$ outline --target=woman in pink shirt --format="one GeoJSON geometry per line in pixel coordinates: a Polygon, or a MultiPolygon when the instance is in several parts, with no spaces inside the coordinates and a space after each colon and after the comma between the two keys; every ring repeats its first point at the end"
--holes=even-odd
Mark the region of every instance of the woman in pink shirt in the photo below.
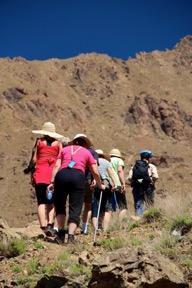
{"type": "Polygon", "coordinates": [[[88,168],[90,169],[100,189],[105,189],[105,185],[102,185],[97,167],[96,161],[91,154],[85,147],[90,146],[90,141],[85,134],[78,134],[74,137],[72,145],[63,148],[58,158],[52,174],[51,183],[48,188],[53,188],[53,183],[55,193],[54,202],[55,206],[58,225],[58,237],[55,239],[60,243],[64,242],[65,234],[64,227],[66,212],[66,202],[68,194],[69,198],[68,237],[68,243],[74,243],[74,234],[76,229],[79,224],[80,220],[80,215],[84,199],[85,187],[85,169],[88,168]]]}

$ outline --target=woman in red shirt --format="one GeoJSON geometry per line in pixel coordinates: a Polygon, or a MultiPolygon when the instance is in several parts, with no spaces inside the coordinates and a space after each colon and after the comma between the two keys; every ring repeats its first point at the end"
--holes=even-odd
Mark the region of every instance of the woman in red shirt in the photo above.
{"type": "Polygon", "coordinates": [[[64,242],[65,234],[64,228],[66,212],[66,200],[69,195],[69,206],[68,229],[68,243],[74,243],[74,234],[76,229],[79,224],[80,220],[80,215],[84,199],[85,189],[85,169],[88,168],[90,169],[100,189],[105,189],[105,186],[101,182],[98,170],[96,161],[86,147],[89,146],[90,142],[88,138],[83,134],[77,134],[74,138],[72,144],[68,146],[63,148],[57,160],[55,167],[53,171],[51,180],[52,184],[49,185],[49,188],[53,188],[53,184],[54,182],[54,201],[56,212],[57,221],[59,230],[58,232],[58,236],[56,239],[59,244],[64,242]]]}
{"type": "Polygon", "coordinates": [[[52,122],[47,122],[43,124],[42,130],[33,130],[32,133],[40,135],[44,135],[39,139],[38,139],[33,158],[33,162],[35,165],[35,170],[33,174],[33,181],[36,193],[37,200],[38,206],[38,216],[41,229],[46,233],[53,225],[55,210],[54,212],[53,198],[49,200],[47,199],[46,194],[47,186],[50,184],[52,173],[53,168],[55,165],[57,158],[60,153],[62,146],[58,139],[63,136],[55,132],[55,126],[52,122]]]}

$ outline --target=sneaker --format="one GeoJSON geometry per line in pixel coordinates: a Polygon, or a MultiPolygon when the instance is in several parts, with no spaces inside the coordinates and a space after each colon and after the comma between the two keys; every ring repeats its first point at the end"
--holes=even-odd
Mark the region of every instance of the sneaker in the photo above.
{"type": "Polygon", "coordinates": [[[60,245],[64,244],[65,240],[65,230],[59,230],[56,234],[58,235],[55,237],[54,242],[60,245]]]}
{"type": "Polygon", "coordinates": [[[81,234],[84,235],[88,235],[88,231],[85,231],[81,230],[81,234]]]}
{"type": "Polygon", "coordinates": [[[56,235],[56,231],[54,229],[52,224],[48,224],[44,232],[47,237],[54,237],[56,235]]]}

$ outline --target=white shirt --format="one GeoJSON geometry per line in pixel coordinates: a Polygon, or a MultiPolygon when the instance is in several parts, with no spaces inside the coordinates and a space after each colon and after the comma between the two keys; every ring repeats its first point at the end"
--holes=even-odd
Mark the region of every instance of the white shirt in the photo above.
{"type": "MultiPolygon", "coordinates": [[[[153,179],[157,179],[159,178],[156,166],[154,164],[150,163],[149,164],[149,170],[148,168],[149,176],[153,179]]],[[[129,172],[128,178],[126,178],[130,181],[132,179],[133,173],[133,166],[132,166],[129,172]]]]}

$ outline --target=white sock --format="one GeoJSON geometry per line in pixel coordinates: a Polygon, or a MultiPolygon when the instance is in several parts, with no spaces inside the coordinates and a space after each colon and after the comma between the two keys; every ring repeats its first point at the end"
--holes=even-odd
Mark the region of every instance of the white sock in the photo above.
{"type": "Polygon", "coordinates": [[[88,224],[87,223],[83,223],[82,225],[82,229],[84,233],[87,233],[88,231],[88,224]]]}

